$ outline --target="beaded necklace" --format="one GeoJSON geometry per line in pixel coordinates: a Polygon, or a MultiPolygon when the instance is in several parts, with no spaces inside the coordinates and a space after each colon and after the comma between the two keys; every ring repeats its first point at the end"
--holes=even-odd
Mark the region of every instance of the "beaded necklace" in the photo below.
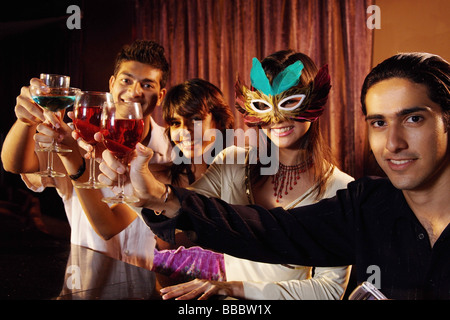
{"type": "Polygon", "coordinates": [[[274,195],[276,198],[276,202],[279,203],[279,199],[282,199],[283,195],[287,195],[290,190],[292,190],[294,185],[297,185],[297,182],[300,178],[300,174],[308,170],[313,164],[312,160],[308,159],[307,161],[291,166],[286,166],[279,162],[279,169],[277,173],[272,176],[272,183],[274,186],[274,195]]]}

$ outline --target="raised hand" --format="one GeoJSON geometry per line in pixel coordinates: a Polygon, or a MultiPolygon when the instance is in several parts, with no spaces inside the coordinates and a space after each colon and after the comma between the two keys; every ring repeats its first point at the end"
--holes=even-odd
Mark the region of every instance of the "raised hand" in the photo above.
{"type": "Polygon", "coordinates": [[[125,165],[108,150],[104,150],[102,154],[103,161],[100,165],[101,174],[99,175],[98,180],[104,184],[111,186],[115,185],[118,178],[118,174],[123,174],[127,176],[125,183],[125,191],[128,195],[131,189],[135,197],[139,198],[139,202],[134,205],[139,206],[144,206],[152,196],[152,191],[158,184],[162,184],[162,189],[165,189],[164,184],[158,182],[153,176],[148,167],[148,163],[153,155],[153,151],[149,148],[147,148],[140,143],[136,144],[136,151],[132,156],[133,158],[130,163],[130,170],[129,173],[125,165]]]}
{"type": "MultiPolygon", "coordinates": [[[[119,173],[128,176],[125,182],[125,193],[131,192],[140,200],[133,206],[146,207],[161,212],[163,211],[167,217],[174,217],[180,206],[178,199],[172,196],[170,190],[164,183],[157,180],[150,170],[148,164],[154,153],[152,149],[146,147],[140,143],[137,143],[136,150],[130,163],[130,168],[129,173],[126,167],[107,150],[102,153],[103,160],[99,167],[102,172],[97,179],[103,183],[110,186],[114,185],[119,173]]],[[[95,138],[99,141],[99,135],[95,138]]]]}
{"type": "MultiPolygon", "coordinates": [[[[15,113],[17,118],[24,123],[30,126],[39,124],[45,120],[43,109],[35,103],[32,99],[30,91],[28,86],[21,87],[21,93],[16,99],[15,113]]],[[[30,80],[30,85],[44,85],[41,79],[34,78],[30,80]]]]}

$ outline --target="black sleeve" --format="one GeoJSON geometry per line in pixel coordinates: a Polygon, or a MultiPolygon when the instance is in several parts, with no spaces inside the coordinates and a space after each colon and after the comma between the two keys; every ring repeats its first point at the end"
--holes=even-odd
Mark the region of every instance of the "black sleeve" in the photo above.
{"type": "Polygon", "coordinates": [[[336,197],[323,200],[317,204],[286,210],[279,208],[267,210],[259,206],[230,205],[220,199],[208,198],[191,191],[175,187],[173,189],[181,204],[178,216],[172,219],[153,215],[149,210],[143,209],[144,219],[154,232],[166,241],[170,241],[173,237],[175,228],[194,231],[199,245],[242,258],[269,263],[308,265],[313,266],[337,266],[353,264],[354,260],[355,241],[354,232],[354,200],[351,196],[352,192],[348,190],[339,190],[336,197]]]}

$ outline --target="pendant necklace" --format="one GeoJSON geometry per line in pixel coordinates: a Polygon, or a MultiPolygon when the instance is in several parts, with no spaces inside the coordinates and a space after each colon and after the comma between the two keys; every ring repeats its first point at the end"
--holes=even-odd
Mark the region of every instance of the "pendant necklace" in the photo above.
{"type": "Polygon", "coordinates": [[[280,161],[278,172],[272,176],[272,180],[274,195],[276,198],[276,202],[279,203],[279,199],[282,199],[283,195],[287,195],[290,190],[292,190],[294,185],[297,185],[297,182],[300,178],[300,174],[308,170],[312,166],[313,162],[312,162],[311,158],[306,161],[293,166],[289,166],[283,165],[280,161]]]}

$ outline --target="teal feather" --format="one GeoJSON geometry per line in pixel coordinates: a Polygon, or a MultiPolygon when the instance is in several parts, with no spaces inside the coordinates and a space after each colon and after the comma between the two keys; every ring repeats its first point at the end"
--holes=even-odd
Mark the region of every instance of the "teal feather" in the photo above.
{"type": "Polygon", "coordinates": [[[303,63],[301,61],[297,61],[290,65],[277,75],[273,81],[272,86],[272,90],[275,95],[279,94],[284,91],[298,84],[302,71],[304,67],[303,63]]]}
{"type": "Polygon", "coordinates": [[[268,79],[260,62],[257,58],[253,58],[252,62],[253,62],[252,68],[250,74],[251,83],[254,88],[262,92],[267,95],[274,95],[273,93],[272,87],[268,79]]]}

